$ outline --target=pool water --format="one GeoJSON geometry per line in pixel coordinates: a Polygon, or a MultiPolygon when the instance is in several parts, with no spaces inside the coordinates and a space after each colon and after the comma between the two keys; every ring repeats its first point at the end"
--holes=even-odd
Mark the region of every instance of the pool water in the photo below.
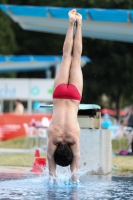
{"type": "Polygon", "coordinates": [[[123,177],[100,176],[96,176],[84,175],[80,177],[80,183],[73,186],[65,183],[66,179],[63,184],[63,177],[59,178],[57,186],[50,184],[48,177],[46,175],[36,176],[25,176],[16,174],[0,174],[0,200],[56,200],[109,200],[107,199],[114,200],[127,200],[125,199],[132,200],[133,198],[133,178],[123,177]]]}

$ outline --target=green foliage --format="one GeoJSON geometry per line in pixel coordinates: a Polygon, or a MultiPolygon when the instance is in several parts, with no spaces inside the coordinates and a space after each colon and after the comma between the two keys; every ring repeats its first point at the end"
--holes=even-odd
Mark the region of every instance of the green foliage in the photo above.
{"type": "Polygon", "coordinates": [[[131,103],[132,101],[133,78],[133,70],[132,66],[133,60],[132,53],[132,44],[112,41],[98,40],[92,40],[84,38],[83,40],[84,48],[83,54],[87,55],[87,50],[88,52],[88,56],[92,59],[92,63],[83,68],[84,78],[84,88],[83,99],[87,103],[93,100],[94,103],[100,103],[100,105],[104,107],[104,102],[100,101],[100,98],[101,94],[105,94],[109,97],[110,101],[109,102],[108,107],[112,107],[112,105],[115,101],[115,107],[113,108],[118,108],[118,104],[122,103],[121,104],[122,107],[131,103]],[[124,101],[125,98],[126,100],[128,95],[128,101],[124,101]],[[87,92],[85,91],[89,91],[89,93],[87,92]]]}
{"type": "Polygon", "coordinates": [[[32,167],[34,159],[34,154],[28,154],[22,153],[24,154],[17,153],[13,153],[7,154],[7,153],[5,154],[1,154],[0,157],[1,155],[1,159],[0,166],[15,166],[28,167],[32,167]]]}
{"type": "MultiPolygon", "coordinates": [[[[51,6],[55,6],[72,7],[77,7],[75,8],[82,7],[87,7],[104,8],[110,8],[127,9],[132,9],[133,5],[133,1],[131,0],[98,0],[73,0],[75,1],[67,0],[63,0],[65,1],[59,0],[54,1],[44,0],[39,0],[41,1],[35,0],[7,0],[8,5],[9,4],[26,5],[32,5],[39,6],[37,5],[51,6]]],[[[1,0],[1,3],[6,2],[3,0],[3,1],[1,0]]]]}
{"type": "Polygon", "coordinates": [[[10,73],[6,73],[0,74],[0,78],[16,78],[16,73],[14,72],[15,73],[12,72],[10,73]]]}
{"type": "Polygon", "coordinates": [[[112,148],[113,152],[118,154],[120,150],[124,149],[127,150],[128,150],[128,141],[126,137],[123,137],[123,138],[116,140],[112,140],[112,148]]]}
{"type": "Polygon", "coordinates": [[[18,138],[7,140],[1,141],[0,144],[0,148],[7,148],[22,149],[23,148],[23,144],[24,144],[26,138],[24,137],[18,137],[18,138]]]}
{"type": "Polygon", "coordinates": [[[10,19],[4,14],[0,11],[0,54],[14,54],[16,51],[17,47],[15,38],[15,34],[12,28],[12,23],[10,19]]]}

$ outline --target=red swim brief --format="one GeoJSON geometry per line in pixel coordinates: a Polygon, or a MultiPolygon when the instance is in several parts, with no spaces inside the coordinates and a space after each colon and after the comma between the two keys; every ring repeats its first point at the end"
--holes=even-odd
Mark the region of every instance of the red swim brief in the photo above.
{"type": "Polygon", "coordinates": [[[55,89],[53,93],[53,98],[66,99],[70,99],[79,100],[79,101],[81,100],[81,96],[77,88],[72,84],[67,84],[61,83],[63,84],[59,84],[55,89]]]}

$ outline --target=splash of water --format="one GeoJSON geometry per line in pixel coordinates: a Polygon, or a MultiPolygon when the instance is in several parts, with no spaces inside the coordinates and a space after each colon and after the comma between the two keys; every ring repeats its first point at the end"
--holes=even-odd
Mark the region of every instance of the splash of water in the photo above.
{"type": "MultiPolygon", "coordinates": [[[[47,176],[47,180],[49,180],[49,184],[50,186],[59,187],[75,187],[79,185],[80,181],[80,177],[92,171],[92,170],[91,166],[89,169],[84,167],[85,168],[78,169],[77,171],[71,172],[69,167],[65,167],[65,168],[58,166],[57,165],[56,176],[57,177],[53,176],[49,178],[49,173],[48,169],[46,169],[42,172],[45,172],[43,173],[45,177],[45,181],[47,176]],[[73,184],[72,180],[72,176],[74,175],[78,175],[78,179],[75,184],[74,182],[73,184]],[[56,184],[53,184],[54,183],[56,184]]],[[[93,166],[93,170],[99,167],[97,166],[93,166]]]]}

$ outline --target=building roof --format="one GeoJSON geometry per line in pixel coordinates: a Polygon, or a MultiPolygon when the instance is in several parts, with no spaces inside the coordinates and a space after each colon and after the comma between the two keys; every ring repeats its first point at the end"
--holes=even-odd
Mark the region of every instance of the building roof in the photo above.
{"type": "MultiPolygon", "coordinates": [[[[78,8],[77,11],[82,14],[83,18],[83,36],[92,38],[103,39],[113,40],[127,42],[133,42],[133,10],[108,9],[85,8],[78,8]]],[[[66,34],[68,23],[68,11],[73,8],[52,7],[42,6],[24,6],[10,5],[0,4],[0,9],[2,9],[9,17],[20,25],[22,29],[28,30],[60,34],[66,34]]]]}
{"type": "MultiPolygon", "coordinates": [[[[46,70],[50,68],[51,66],[55,66],[58,67],[61,62],[62,58],[62,56],[37,56],[29,55],[31,56],[24,55],[16,56],[10,55],[12,56],[6,56],[0,55],[0,72],[4,73],[9,72],[27,71],[39,70],[43,69],[46,70]]],[[[82,56],[81,61],[81,66],[83,67],[87,62],[91,62],[90,58],[86,57],[87,56],[82,56]]]]}

